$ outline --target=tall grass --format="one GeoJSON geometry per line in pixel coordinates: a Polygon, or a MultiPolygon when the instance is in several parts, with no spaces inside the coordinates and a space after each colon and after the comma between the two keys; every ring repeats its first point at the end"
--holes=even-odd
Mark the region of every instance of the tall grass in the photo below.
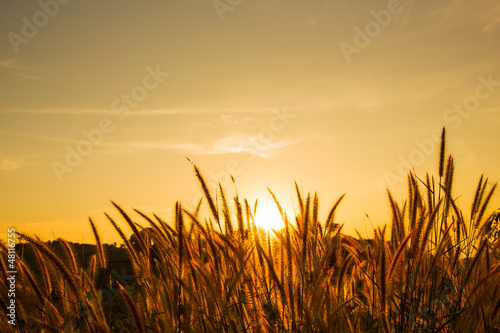
{"type": "MultiPolygon", "coordinates": [[[[374,239],[345,235],[333,218],[344,196],[336,200],[324,222],[318,218],[319,196],[302,193],[296,183],[296,192],[299,209],[298,215],[290,219],[270,189],[284,223],[284,229],[267,233],[255,224],[255,208],[236,194],[233,201],[228,201],[221,185],[215,197],[210,192],[198,167],[193,164],[195,174],[205,195],[202,205],[208,205],[211,216],[200,217],[200,204],[191,212],[176,202],[172,223],[166,223],[156,215],[150,216],[135,209],[138,217],[134,217],[113,202],[132,236],[128,237],[120,225],[107,214],[107,218],[122,239],[135,273],[134,284],[111,283],[108,287],[117,290],[109,307],[95,281],[96,271],[106,269],[107,261],[94,220],[89,222],[97,243],[97,255],[86,268],[76,262],[70,244],[63,242],[66,260],[60,258],[36,237],[19,234],[33,249],[37,259],[30,268],[20,257],[18,294],[18,326],[8,326],[6,317],[2,316],[1,330],[8,332],[470,332],[491,332],[500,330],[500,271],[499,212],[491,212],[489,204],[496,188],[483,176],[479,179],[470,213],[466,215],[458,206],[453,191],[455,160],[445,156],[445,132],[443,128],[437,180],[428,173],[423,181],[412,172],[408,173],[408,199],[399,203],[388,190],[388,205],[393,217],[386,226],[374,229],[374,239]]],[[[5,307],[7,303],[7,285],[4,278],[0,288],[0,304],[5,307]]],[[[7,251],[5,244],[1,243],[0,252],[5,263],[7,251]]],[[[7,276],[5,265],[0,265],[1,276],[7,276]]]]}

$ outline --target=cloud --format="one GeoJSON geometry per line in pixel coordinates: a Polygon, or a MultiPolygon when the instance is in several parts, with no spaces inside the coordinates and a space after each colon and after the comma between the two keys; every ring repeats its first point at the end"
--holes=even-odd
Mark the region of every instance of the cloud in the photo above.
{"type": "Polygon", "coordinates": [[[72,140],[59,137],[46,136],[27,133],[19,133],[3,131],[0,130],[0,135],[21,137],[33,139],[38,140],[49,141],[60,142],[75,143],[80,142],[77,140],[72,140]]]}
{"type": "Polygon", "coordinates": [[[15,171],[23,164],[24,160],[25,159],[19,158],[4,158],[0,160],[0,170],[3,171],[15,171]]]}
{"type": "Polygon", "coordinates": [[[0,60],[0,66],[4,67],[4,68],[12,70],[27,71],[32,71],[33,69],[26,66],[21,65],[18,60],[19,59],[2,59],[4,60],[0,60]]]}
{"type": "Polygon", "coordinates": [[[42,80],[50,77],[54,77],[53,73],[49,72],[33,67],[22,64],[18,59],[4,59],[0,61],[0,66],[14,73],[15,75],[31,79],[38,80],[42,80]]]}
{"type": "Polygon", "coordinates": [[[180,152],[187,155],[212,155],[235,154],[249,154],[265,158],[269,158],[275,155],[281,149],[300,142],[296,140],[273,140],[269,142],[264,142],[256,135],[242,135],[235,135],[217,139],[210,143],[204,142],[194,142],[187,140],[173,140],[163,141],[141,142],[111,143],[107,144],[107,146],[115,147],[141,149],[162,150],[167,150],[180,152]]]}
{"type": "Polygon", "coordinates": [[[55,108],[45,109],[46,108],[38,109],[31,109],[11,108],[6,109],[1,109],[0,114],[10,114],[14,113],[21,114],[27,114],[50,115],[79,115],[83,114],[96,115],[104,115],[102,116],[111,115],[118,115],[118,113],[110,110],[102,109],[74,109],[70,108],[60,109],[55,108]]]}
{"type": "Polygon", "coordinates": [[[268,158],[274,156],[279,149],[298,143],[298,141],[284,140],[268,140],[264,139],[258,135],[236,135],[217,140],[210,148],[212,149],[207,150],[208,154],[216,154],[239,153],[255,155],[264,158],[268,158]]]}
{"type": "MultiPolygon", "coordinates": [[[[254,113],[268,113],[273,110],[270,108],[241,109],[236,108],[173,108],[169,109],[153,109],[131,110],[128,116],[137,116],[135,117],[148,116],[177,115],[183,115],[214,114],[221,115],[221,120],[228,124],[236,122],[243,122],[253,120],[249,117],[245,117],[239,118],[235,116],[241,113],[247,114],[254,113]]],[[[0,114],[15,113],[31,114],[50,115],[80,115],[84,114],[109,116],[122,115],[124,112],[119,112],[104,108],[92,109],[64,108],[50,108],[32,109],[10,108],[0,109],[0,114]]]]}
{"type": "Polygon", "coordinates": [[[474,1],[456,0],[452,0],[446,5],[436,9],[429,14],[429,18],[438,20],[447,26],[451,26],[453,27],[470,25],[475,26],[481,31],[486,34],[492,33],[500,27],[500,4],[495,0],[478,0],[474,1]]]}

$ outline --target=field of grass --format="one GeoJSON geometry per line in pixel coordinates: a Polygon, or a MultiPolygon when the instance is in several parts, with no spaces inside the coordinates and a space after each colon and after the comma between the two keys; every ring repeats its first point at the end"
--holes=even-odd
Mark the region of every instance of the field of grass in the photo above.
{"type": "MultiPolygon", "coordinates": [[[[388,208],[392,213],[392,221],[382,228],[376,228],[373,239],[346,235],[334,218],[343,197],[333,204],[328,216],[321,220],[318,214],[318,196],[296,190],[299,212],[292,217],[281,209],[278,198],[274,198],[285,224],[284,229],[267,232],[256,225],[254,218],[256,205],[238,196],[227,198],[221,185],[216,193],[210,192],[198,167],[193,166],[205,196],[194,211],[185,210],[180,202],[175,204],[175,218],[170,224],[154,214],[148,215],[139,211],[127,212],[113,202],[122,219],[118,221],[106,214],[107,221],[99,222],[112,224],[124,242],[128,271],[115,267],[110,272],[109,253],[113,248],[101,244],[97,223],[89,220],[96,239],[95,251],[88,253],[89,262],[81,261],[69,243],[59,239],[59,252],[33,235],[18,234],[32,253],[30,261],[17,254],[16,326],[8,325],[9,318],[2,314],[0,328],[5,332],[500,332],[500,213],[488,207],[496,187],[483,176],[479,179],[469,214],[457,206],[453,193],[454,159],[445,154],[444,128],[437,176],[408,174],[408,194],[405,202],[397,202],[388,190],[388,208]],[[208,207],[209,216],[201,216],[201,205],[208,207]]],[[[6,310],[8,303],[7,244],[1,242],[0,305],[6,310]]]]}

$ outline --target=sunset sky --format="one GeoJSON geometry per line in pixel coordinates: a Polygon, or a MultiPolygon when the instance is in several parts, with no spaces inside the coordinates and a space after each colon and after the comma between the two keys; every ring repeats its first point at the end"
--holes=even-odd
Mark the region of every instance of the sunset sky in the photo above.
{"type": "MultiPolygon", "coordinates": [[[[294,190],[294,180],[305,191],[318,191],[322,221],[339,195],[347,193],[336,218],[350,234],[357,228],[364,236],[373,226],[390,222],[385,188],[390,188],[400,203],[406,195],[404,180],[411,164],[420,176],[437,171],[437,134],[446,125],[449,149],[456,161],[456,194],[460,206],[467,212],[479,177],[483,172],[493,182],[500,180],[500,3],[496,0],[458,1],[329,1],[325,0],[299,1],[224,0],[208,1],[99,1],[66,0],[12,1],[0,2],[0,235],[3,240],[8,227],[35,234],[46,240],[63,237],[73,241],[93,242],[87,217],[94,219],[106,243],[119,240],[102,212],[114,212],[110,199],[129,211],[134,208],[172,220],[175,201],[193,208],[201,194],[189,159],[197,164],[211,185],[218,178],[225,186],[228,198],[236,194],[227,174],[234,174],[239,195],[266,207],[271,201],[269,186],[292,216],[297,206],[294,190]]],[[[500,206],[500,195],[495,195],[492,210],[500,206]]]]}

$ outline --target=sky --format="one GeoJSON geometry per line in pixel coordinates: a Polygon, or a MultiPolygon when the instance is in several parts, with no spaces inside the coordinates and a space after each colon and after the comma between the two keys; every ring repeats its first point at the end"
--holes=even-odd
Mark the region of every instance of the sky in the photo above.
{"type": "MultiPolygon", "coordinates": [[[[460,207],[468,211],[480,175],[484,172],[492,184],[499,180],[500,112],[500,3],[495,0],[460,1],[378,0],[374,1],[282,0],[149,1],[111,0],[103,2],[73,0],[7,1],[0,2],[0,237],[5,240],[8,227],[49,240],[60,237],[79,242],[93,242],[88,217],[95,221],[105,243],[120,241],[102,212],[116,214],[111,199],[133,215],[133,208],[171,221],[176,200],[191,210],[202,196],[189,159],[198,166],[214,191],[217,180],[224,186],[228,199],[237,193],[252,203],[259,198],[258,209],[273,210],[269,187],[291,216],[297,209],[294,180],[303,192],[318,192],[321,221],[339,196],[346,194],[336,216],[336,222],[345,223],[344,232],[369,235],[373,227],[390,222],[387,187],[401,204],[406,196],[405,177],[410,168],[423,177],[427,171],[436,175],[440,128],[447,128],[447,151],[453,154],[456,163],[455,192],[460,207]],[[236,187],[230,182],[229,174],[234,176],[236,187]]],[[[498,194],[494,195],[492,209],[500,207],[498,194]]]]}

